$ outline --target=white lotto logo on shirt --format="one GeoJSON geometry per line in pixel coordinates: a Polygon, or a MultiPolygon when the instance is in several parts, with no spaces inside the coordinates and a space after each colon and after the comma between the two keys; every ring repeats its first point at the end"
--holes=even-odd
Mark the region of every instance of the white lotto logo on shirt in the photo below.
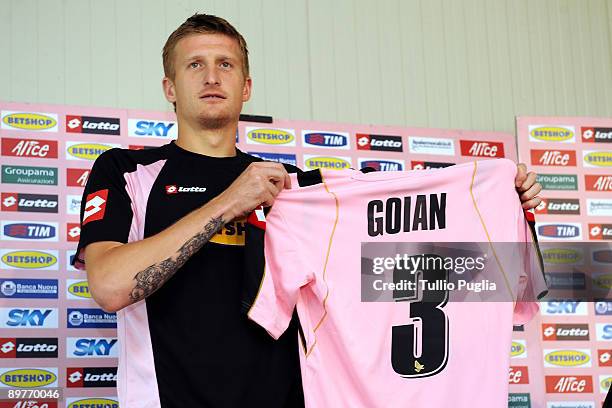
{"type": "Polygon", "coordinates": [[[161,138],[169,140],[178,138],[178,127],[176,122],[151,119],[128,119],[128,136],[132,137],[161,138]]]}
{"type": "Polygon", "coordinates": [[[454,156],[455,154],[454,139],[439,138],[423,137],[409,136],[409,150],[411,153],[426,154],[441,155],[454,156]]]}
{"type": "Polygon", "coordinates": [[[588,314],[587,310],[587,306],[586,302],[569,300],[557,300],[555,301],[541,302],[540,307],[541,314],[549,316],[554,315],[574,315],[585,316],[588,314]]]}
{"type": "Polygon", "coordinates": [[[575,128],[571,126],[559,126],[537,125],[529,125],[529,140],[532,142],[552,142],[571,143],[575,142],[575,128]]]}
{"type": "Polygon", "coordinates": [[[206,187],[192,186],[191,187],[172,185],[166,185],[165,188],[166,194],[171,195],[169,194],[188,193],[202,193],[206,191],[206,187]]]}

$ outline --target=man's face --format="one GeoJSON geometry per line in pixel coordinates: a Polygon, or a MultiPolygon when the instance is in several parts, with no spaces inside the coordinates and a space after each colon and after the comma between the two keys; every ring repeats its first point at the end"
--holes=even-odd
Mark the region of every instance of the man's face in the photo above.
{"type": "Polygon", "coordinates": [[[242,68],[242,55],[237,41],[232,38],[222,34],[193,34],[179,40],[174,49],[174,64],[175,76],[174,81],[164,77],[164,89],[166,97],[170,102],[176,102],[177,115],[185,120],[199,123],[201,127],[208,129],[219,129],[233,122],[237,122],[244,102],[250,98],[251,88],[251,78],[245,78],[242,68]]]}

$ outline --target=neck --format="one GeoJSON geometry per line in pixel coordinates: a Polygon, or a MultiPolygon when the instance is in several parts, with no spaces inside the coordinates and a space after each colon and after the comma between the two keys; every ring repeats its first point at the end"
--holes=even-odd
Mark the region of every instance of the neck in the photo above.
{"type": "Polygon", "coordinates": [[[200,128],[196,129],[192,127],[184,121],[179,123],[178,132],[178,137],[175,143],[183,149],[196,153],[213,157],[231,157],[236,155],[235,143],[238,124],[237,122],[233,122],[222,128],[216,129],[204,129],[200,128]]]}

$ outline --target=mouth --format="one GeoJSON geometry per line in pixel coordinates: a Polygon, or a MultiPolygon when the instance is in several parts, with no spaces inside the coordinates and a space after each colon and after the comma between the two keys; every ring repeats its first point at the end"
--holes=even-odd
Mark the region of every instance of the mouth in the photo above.
{"type": "Polygon", "coordinates": [[[210,92],[207,93],[205,93],[200,96],[200,99],[211,101],[216,100],[223,100],[227,97],[220,93],[210,92]]]}

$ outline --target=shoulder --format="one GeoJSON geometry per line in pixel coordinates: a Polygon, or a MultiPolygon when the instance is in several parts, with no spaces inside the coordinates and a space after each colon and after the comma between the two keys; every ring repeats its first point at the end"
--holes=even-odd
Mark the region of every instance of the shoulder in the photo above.
{"type": "Polygon", "coordinates": [[[129,171],[134,168],[139,164],[143,164],[144,165],[164,158],[165,154],[164,155],[165,146],[148,149],[135,150],[123,148],[113,148],[104,152],[98,157],[94,163],[94,168],[109,168],[118,171],[129,171]]]}

